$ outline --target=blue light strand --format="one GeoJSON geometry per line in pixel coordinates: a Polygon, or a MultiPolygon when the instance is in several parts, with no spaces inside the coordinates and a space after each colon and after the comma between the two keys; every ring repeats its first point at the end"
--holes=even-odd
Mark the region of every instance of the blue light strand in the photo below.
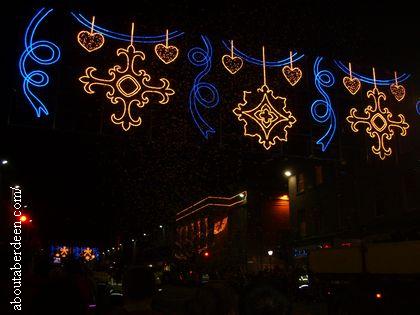
{"type": "Polygon", "coordinates": [[[416,111],[419,116],[420,114],[420,100],[418,100],[416,104],[416,111]]]}
{"type": "Polygon", "coordinates": [[[195,67],[204,67],[204,69],[195,77],[192,88],[189,95],[189,108],[194,122],[204,137],[208,139],[209,135],[215,133],[215,129],[209,125],[199,112],[198,105],[208,109],[213,108],[218,105],[220,100],[218,91],[214,84],[206,82],[201,82],[202,78],[210,72],[212,64],[213,49],[209,40],[206,36],[201,35],[201,38],[205,45],[205,49],[198,47],[191,48],[188,53],[188,59],[195,67]],[[203,95],[203,91],[207,91],[206,95],[203,95]]]}
{"type": "Polygon", "coordinates": [[[34,41],[34,35],[39,25],[53,9],[46,10],[45,8],[40,8],[32,18],[25,31],[24,40],[25,49],[20,56],[18,67],[23,80],[22,86],[25,97],[28,101],[35,111],[37,117],[40,117],[43,112],[47,116],[49,113],[47,108],[41,99],[31,91],[31,85],[40,88],[47,86],[49,82],[49,77],[47,73],[42,70],[33,70],[28,72],[26,68],[28,57],[34,62],[40,65],[51,65],[57,62],[61,56],[60,48],[55,44],[49,41],[43,40],[34,41]],[[48,54],[38,55],[39,51],[44,49],[48,54]]]}
{"type": "Polygon", "coordinates": [[[322,95],[323,99],[319,99],[314,101],[311,106],[311,114],[314,120],[319,123],[324,123],[329,122],[329,126],[327,131],[325,133],[321,138],[317,140],[316,144],[321,145],[322,152],[325,152],[331,141],[335,133],[336,129],[336,117],[331,104],[331,101],[327,93],[325,92],[323,87],[330,87],[334,85],[335,81],[333,74],[327,70],[319,70],[319,66],[323,58],[324,57],[317,57],[314,63],[313,71],[314,73],[314,79],[315,85],[319,93],[322,95]]]}
{"type": "MultiPolygon", "coordinates": [[[[255,65],[262,66],[264,62],[260,59],[255,58],[248,55],[234,47],[233,46],[233,51],[235,56],[237,56],[241,58],[247,62],[255,65]]],[[[266,61],[265,64],[267,68],[281,67],[290,64],[290,56],[287,56],[287,57],[277,61],[266,61]]],[[[304,57],[304,53],[299,55],[296,51],[292,54],[293,62],[294,62],[298,61],[304,57]]],[[[231,46],[229,42],[222,40],[222,43],[229,53],[230,51],[231,53],[231,46]]]]}
{"type": "MultiPolygon", "coordinates": [[[[101,27],[95,24],[93,29],[94,31],[101,34],[106,37],[121,41],[130,42],[131,40],[131,34],[125,34],[112,31],[103,27],[101,27]]],[[[150,44],[163,43],[166,41],[166,33],[161,35],[137,36],[133,36],[133,42],[140,43],[150,44]]],[[[90,30],[91,28],[91,22],[82,15],[83,14],[70,12],[70,14],[82,25],[90,30]]],[[[177,30],[169,33],[168,35],[168,39],[171,40],[184,35],[185,33],[177,30]]]]}
{"type": "MultiPolygon", "coordinates": [[[[352,77],[358,78],[360,81],[369,84],[374,85],[375,83],[373,79],[367,76],[365,76],[356,72],[355,73],[352,69],[352,77]]],[[[347,75],[351,75],[349,69],[343,62],[336,60],[334,60],[334,62],[339,69],[347,75]]],[[[383,80],[376,79],[376,85],[381,86],[388,86],[393,83],[395,83],[395,78],[391,78],[393,79],[381,79],[383,80]]],[[[405,81],[409,79],[411,75],[406,73],[404,73],[397,77],[397,81],[400,83],[405,81]]]]}

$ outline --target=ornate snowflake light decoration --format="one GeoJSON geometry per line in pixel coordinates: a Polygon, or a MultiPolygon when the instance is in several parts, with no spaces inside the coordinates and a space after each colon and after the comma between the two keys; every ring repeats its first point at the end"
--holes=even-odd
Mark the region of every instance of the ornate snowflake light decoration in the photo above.
{"type": "Polygon", "coordinates": [[[124,131],[128,131],[131,126],[139,126],[143,120],[134,109],[144,107],[149,101],[149,94],[156,94],[160,96],[159,104],[168,104],[170,96],[176,93],[171,89],[169,81],[165,78],[160,78],[161,85],[157,86],[149,85],[151,78],[145,70],[137,68],[139,63],[145,60],[145,54],[141,51],[137,50],[131,43],[126,49],[118,48],[116,55],[125,59],[125,65],[116,65],[108,70],[109,78],[101,78],[95,76],[96,68],[92,67],[88,67],[85,71],[85,75],[79,78],[79,81],[83,83],[85,92],[89,94],[94,94],[95,92],[92,88],[96,85],[104,86],[107,89],[106,96],[112,104],[118,104],[122,105],[122,112],[111,114],[111,120],[114,124],[121,125],[124,131]]]}
{"type": "Polygon", "coordinates": [[[391,140],[394,135],[396,129],[400,129],[400,136],[405,136],[410,125],[405,121],[405,117],[401,114],[398,115],[399,120],[392,120],[392,114],[387,107],[381,108],[381,99],[386,101],[386,95],[382,92],[380,92],[376,86],[367,92],[367,97],[374,99],[374,105],[368,105],[364,110],[365,116],[357,116],[357,108],[351,108],[350,114],[346,119],[351,125],[351,129],[355,132],[359,132],[358,125],[361,124],[366,124],[366,133],[372,138],[376,138],[377,144],[372,146],[372,152],[377,155],[383,160],[388,156],[392,154],[392,149],[385,144],[386,140],[391,140]]]}
{"type": "Polygon", "coordinates": [[[259,88],[257,89],[257,93],[262,95],[261,99],[258,105],[254,106],[248,103],[247,96],[252,93],[248,91],[243,91],[243,103],[239,103],[233,111],[237,118],[244,123],[244,136],[258,137],[258,142],[263,145],[266,150],[270,149],[272,145],[275,145],[277,140],[282,141],[287,141],[287,137],[288,133],[286,129],[291,127],[296,121],[296,119],[291,112],[286,110],[286,98],[274,96],[273,92],[265,83],[259,88]]]}

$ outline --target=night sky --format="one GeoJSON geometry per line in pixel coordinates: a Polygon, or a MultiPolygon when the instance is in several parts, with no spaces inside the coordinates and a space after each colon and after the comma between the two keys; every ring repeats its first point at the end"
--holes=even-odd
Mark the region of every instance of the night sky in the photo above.
{"type": "MultiPolygon", "coordinates": [[[[219,40],[233,38],[243,50],[258,57],[261,45],[266,45],[267,59],[283,56],[291,49],[303,52],[307,57],[303,65],[306,86],[311,86],[311,63],[315,56],[350,61],[366,74],[373,65],[378,69],[378,76],[388,75],[395,69],[413,74],[409,83],[410,93],[404,110],[413,125],[415,117],[413,100],[419,97],[420,31],[413,2],[398,1],[391,5],[374,2],[360,4],[338,1],[256,1],[250,4],[235,1],[230,3],[173,1],[167,7],[154,1],[120,1],[104,6],[102,1],[74,1],[67,5],[48,2],[23,2],[12,11],[4,13],[3,21],[8,45],[3,47],[3,64],[8,70],[3,78],[5,94],[0,111],[0,157],[9,159],[10,164],[3,177],[10,183],[16,182],[23,186],[23,195],[43,236],[51,240],[93,241],[100,245],[113,240],[116,235],[134,235],[171,220],[176,211],[209,194],[228,195],[253,186],[261,188],[262,172],[268,168],[273,171],[264,173],[269,182],[279,179],[282,166],[289,157],[308,154],[298,152],[299,135],[291,133],[290,146],[268,152],[241,136],[240,127],[230,110],[238,101],[242,90],[255,87],[261,79],[261,69],[249,66],[233,80],[221,66],[219,60],[224,51],[219,40]],[[150,105],[142,113],[144,124],[125,133],[109,122],[110,107],[100,91],[91,96],[84,93],[77,79],[88,65],[108,68],[116,63],[115,49],[126,45],[109,40],[102,51],[94,55],[84,53],[74,39],[81,28],[68,13],[73,9],[87,16],[95,15],[97,23],[128,34],[131,21],[135,21],[139,33],[154,34],[163,33],[166,28],[186,31],[185,37],[174,42],[182,52],[176,64],[165,67],[153,58],[148,67],[155,77],[167,76],[178,93],[168,105],[150,105]],[[23,97],[17,63],[23,44],[24,30],[35,10],[42,6],[53,7],[56,11],[40,30],[40,37],[59,43],[63,56],[59,63],[45,69],[50,75],[51,83],[39,93],[46,99],[51,115],[37,119],[23,97]],[[214,42],[214,67],[206,79],[217,84],[221,95],[221,102],[216,110],[205,112],[209,121],[219,131],[208,141],[203,139],[189,117],[187,102],[191,82],[200,70],[189,64],[185,54],[190,48],[201,45],[199,34],[206,34],[214,42]]],[[[315,94],[301,89],[291,93],[291,100],[302,100],[295,110],[302,114],[315,94]]],[[[299,122],[298,128],[303,132],[310,122],[309,116],[299,122]]],[[[151,57],[153,46],[140,47],[151,57]]],[[[274,82],[274,72],[270,70],[268,77],[274,82]]],[[[336,158],[333,152],[328,158],[336,158]]]]}

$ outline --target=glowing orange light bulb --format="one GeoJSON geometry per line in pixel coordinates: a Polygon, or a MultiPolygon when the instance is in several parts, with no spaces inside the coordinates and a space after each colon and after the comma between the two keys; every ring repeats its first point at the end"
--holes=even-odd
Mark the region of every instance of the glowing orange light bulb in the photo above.
{"type": "Polygon", "coordinates": [[[22,222],[26,222],[27,221],[27,217],[24,215],[23,215],[18,219],[22,222]]]}

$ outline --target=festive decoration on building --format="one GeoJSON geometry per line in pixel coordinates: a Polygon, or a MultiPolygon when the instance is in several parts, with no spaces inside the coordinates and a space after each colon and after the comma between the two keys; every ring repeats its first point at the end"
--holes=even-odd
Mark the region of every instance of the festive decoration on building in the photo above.
{"type": "Polygon", "coordinates": [[[90,261],[96,258],[96,256],[93,251],[90,247],[85,248],[82,252],[81,255],[81,256],[84,260],[89,261],[90,261]]]}
{"type": "MultiPolygon", "coordinates": [[[[94,24],[93,31],[101,34],[105,37],[111,39],[133,43],[154,44],[161,43],[165,43],[166,39],[166,34],[159,35],[137,36],[133,36],[133,39],[130,34],[125,34],[113,31],[94,24]]],[[[91,22],[80,13],[70,12],[77,22],[86,28],[91,28],[91,22]]],[[[171,40],[182,36],[186,33],[179,31],[173,31],[168,34],[168,39],[171,40]]]]}
{"type": "Polygon", "coordinates": [[[209,135],[215,133],[215,129],[209,125],[200,113],[198,109],[198,105],[209,109],[213,108],[219,104],[219,94],[214,84],[206,82],[202,82],[203,77],[209,73],[212,65],[213,49],[209,40],[207,37],[202,35],[201,39],[205,45],[205,49],[198,47],[192,48],[188,53],[188,59],[194,66],[203,67],[203,70],[195,77],[192,88],[189,95],[189,109],[193,120],[195,124],[205,138],[208,139],[209,135]]]}
{"type": "Polygon", "coordinates": [[[259,143],[263,145],[266,150],[270,149],[278,141],[287,141],[287,128],[291,128],[296,121],[296,119],[290,112],[286,110],[286,98],[275,96],[273,92],[268,86],[266,82],[265,53],[263,46],[263,72],[264,82],[262,86],[257,89],[257,94],[262,95],[257,106],[248,103],[247,96],[253,92],[243,91],[243,102],[238,104],[233,113],[237,116],[238,120],[244,123],[244,136],[257,137],[259,143]]]}
{"type": "MultiPolygon", "coordinates": [[[[83,83],[85,92],[89,94],[94,94],[95,92],[92,88],[96,85],[103,86],[108,90],[106,96],[112,104],[118,104],[122,105],[122,110],[119,114],[114,112],[111,116],[111,121],[117,125],[121,125],[124,131],[128,131],[133,126],[138,126],[142,123],[142,119],[135,110],[142,108],[149,103],[149,94],[155,94],[160,96],[159,104],[168,104],[171,95],[176,93],[171,89],[169,81],[165,78],[160,78],[161,86],[148,85],[152,77],[144,70],[138,68],[139,63],[145,60],[145,54],[141,51],[135,49],[132,42],[126,49],[120,48],[117,51],[117,56],[121,56],[125,60],[125,64],[116,65],[108,70],[109,78],[100,78],[93,75],[97,69],[93,67],[88,67],[85,71],[85,75],[79,78],[79,82],[83,83]]],[[[132,24],[132,35],[134,31],[134,27],[132,24]]]]}
{"type": "Polygon", "coordinates": [[[166,64],[168,64],[174,61],[178,56],[179,52],[178,48],[172,45],[168,45],[169,38],[168,31],[167,29],[166,32],[166,36],[165,45],[160,43],[155,46],[155,52],[159,59],[165,63],[166,64]]]}
{"type": "Polygon", "coordinates": [[[416,111],[419,116],[420,114],[420,101],[419,99],[416,103],[416,111]]]}
{"type": "Polygon", "coordinates": [[[66,258],[70,253],[70,251],[68,247],[64,246],[60,247],[56,247],[55,249],[55,253],[54,256],[57,257],[62,258],[66,258]]]}
{"type": "MultiPolygon", "coordinates": [[[[373,89],[367,92],[367,97],[374,99],[374,105],[368,105],[363,111],[366,115],[358,117],[356,108],[351,108],[350,114],[346,119],[351,125],[351,129],[355,132],[359,132],[358,125],[362,124],[366,125],[366,133],[372,138],[376,138],[377,144],[371,147],[373,153],[379,156],[383,160],[392,154],[392,149],[386,145],[385,141],[390,140],[393,138],[396,129],[400,129],[400,135],[405,136],[409,127],[408,123],[406,123],[405,118],[402,114],[398,115],[399,120],[392,120],[393,115],[386,106],[382,108],[381,100],[386,100],[386,95],[378,90],[376,84],[373,89]]],[[[375,71],[373,68],[373,79],[375,83],[375,71]]]]}
{"type": "MultiPolygon", "coordinates": [[[[395,78],[387,79],[381,79],[383,80],[376,79],[376,82],[373,81],[373,79],[367,76],[352,71],[352,76],[359,79],[360,81],[365,83],[368,84],[379,86],[388,86],[394,82],[395,82],[395,78]]],[[[344,73],[348,75],[350,74],[350,69],[346,67],[344,63],[340,61],[336,60],[334,62],[337,67],[344,73]]],[[[410,74],[405,73],[397,77],[398,82],[402,83],[410,78],[410,74]]]]}
{"type": "MultiPolygon", "coordinates": [[[[182,220],[182,219],[200,211],[208,207],[227,207],[227,208],[239,205],[245,204],[247,201],[247,191],[242,192],[237,194],[233,196],[229,197],[209,196],[184,209],[176,214],[176,221],[182,220]]],[[[204,220],[204,224],[206,227],[206,232],[208,229],[208,222],[206,217],[204,220]]]]}
{"type": "Polygon", "coordinates": [[[394,72],[395,79],[395,83],[392,83],[390,86],[390,90],[393,95],[394,95],[395,99],[399,102],[404,99],[405,95],[405,90],[404,86],[398,84],[397,72],[394,72]]]}
{"type": "Polygon", "coordinates": [[[323,57],[317,57],[315,60],[313,69],[314,75],[314,80],[316,88],[321,95],[322,95],[323,99],[318,99],[313,102],[311,106],[311,114],[313,118],[316,122],[321,124],[328,123],[328,128],[324,135],[317,140],[316,144],[321,145],[321,150],[325,152],[335,134],[336,126],[337,125],[336,118],[334,111],[332,107],[331,101],[329,96],[324,89],[325,88],[331,87],[334,85],[335,81],[333,74],[327,70],[320,70],[319,67],[323,57]]]}
{"type": "Polygon", "coordinates": [[[222,232],[226,229],[228,222],[228,218],[227,216],[222,219],[214,223],[213,234],[216,235],[222,232]]]}
{"type": "Polygon", "coordinates": [[[290,51],[290,65],[287,65],[282,68],[282,72],[284,76],[291,86],[293,86],[297,84],[302,77],[302,71],[297,67],[293,67],[293,64],[292,51],[290,51]]]}
{"type": "MultiPolygon", "coordinates": [[[[245,62],[256,65],[261,66],[263,65],[263,61],[260,59],[253,57],[252,57],[241,51],[235,47],[233,47],[233,49],[234,55],[240,57],[245,62]]],[[[282,67],[286,65],[290,64],[290,56],[284,58],[277,61],[265,61],[265,65],[267,69],[268,68],[282,67]]],[[[304,54],[292,53],[292,57],[295,62],[301,60],[304,56],[304,54]]],[[[223,40],[222,43],[226,49],[230,52],[232,49],[231,44],[228,42],[223,40]]]]}
{"type": "Polygon", "coordinates": [[[104,43],[104,37],[102,34],[95,32],[94,31],[95,16],[93,16],[90,31],[80,31],[77,36],[77,40],[80,45],[88,52],[92,52],[102,47],[104,43]]]}
{"type": "Polygon", "coordinates": [[[231,48],[230,55],[227,54],[223,55],[222,59],[222,63],[226,70],[228,70],[231,74],[235,74],[237,72],[241,69],[243,65],[243,61],[240,57],[234,56],[234,52],[233,41],[231,41],[231,48]]]}
{"type": "Polygon", "coordinates": [[[351,63],[349,63],[349,76],[345,76],[343,79],[343,83],[346,89],[353,95],[355,95],[359,90],[361,86],[361,83],[359,79],[352,76],[351,63]]]}
{"type": "Polygon", "coordinates": [[[50,9],[40,8],[32,18],[25,31],[24,40],[24,45],[25,49],[22,53],[19,60],[19,68],[20,74],[23,79],[22,88],[25,97],[35,111],[36,116],[40,117],[43,112],[47,116],[49,113],[47,108],[43,101],[33,92],[32,87],[42,88],[48,85],[49,81],[49,77],[47,73],[39,69],[28,72],[27,67],[27,62],[32,61],[40,66],[46,66],[54,64],[59,60],[61,55],[60,48],[55,44],[46,40],[40,40],[34,41],[35,34],[40,24],[54,9],[50,9]]]}

